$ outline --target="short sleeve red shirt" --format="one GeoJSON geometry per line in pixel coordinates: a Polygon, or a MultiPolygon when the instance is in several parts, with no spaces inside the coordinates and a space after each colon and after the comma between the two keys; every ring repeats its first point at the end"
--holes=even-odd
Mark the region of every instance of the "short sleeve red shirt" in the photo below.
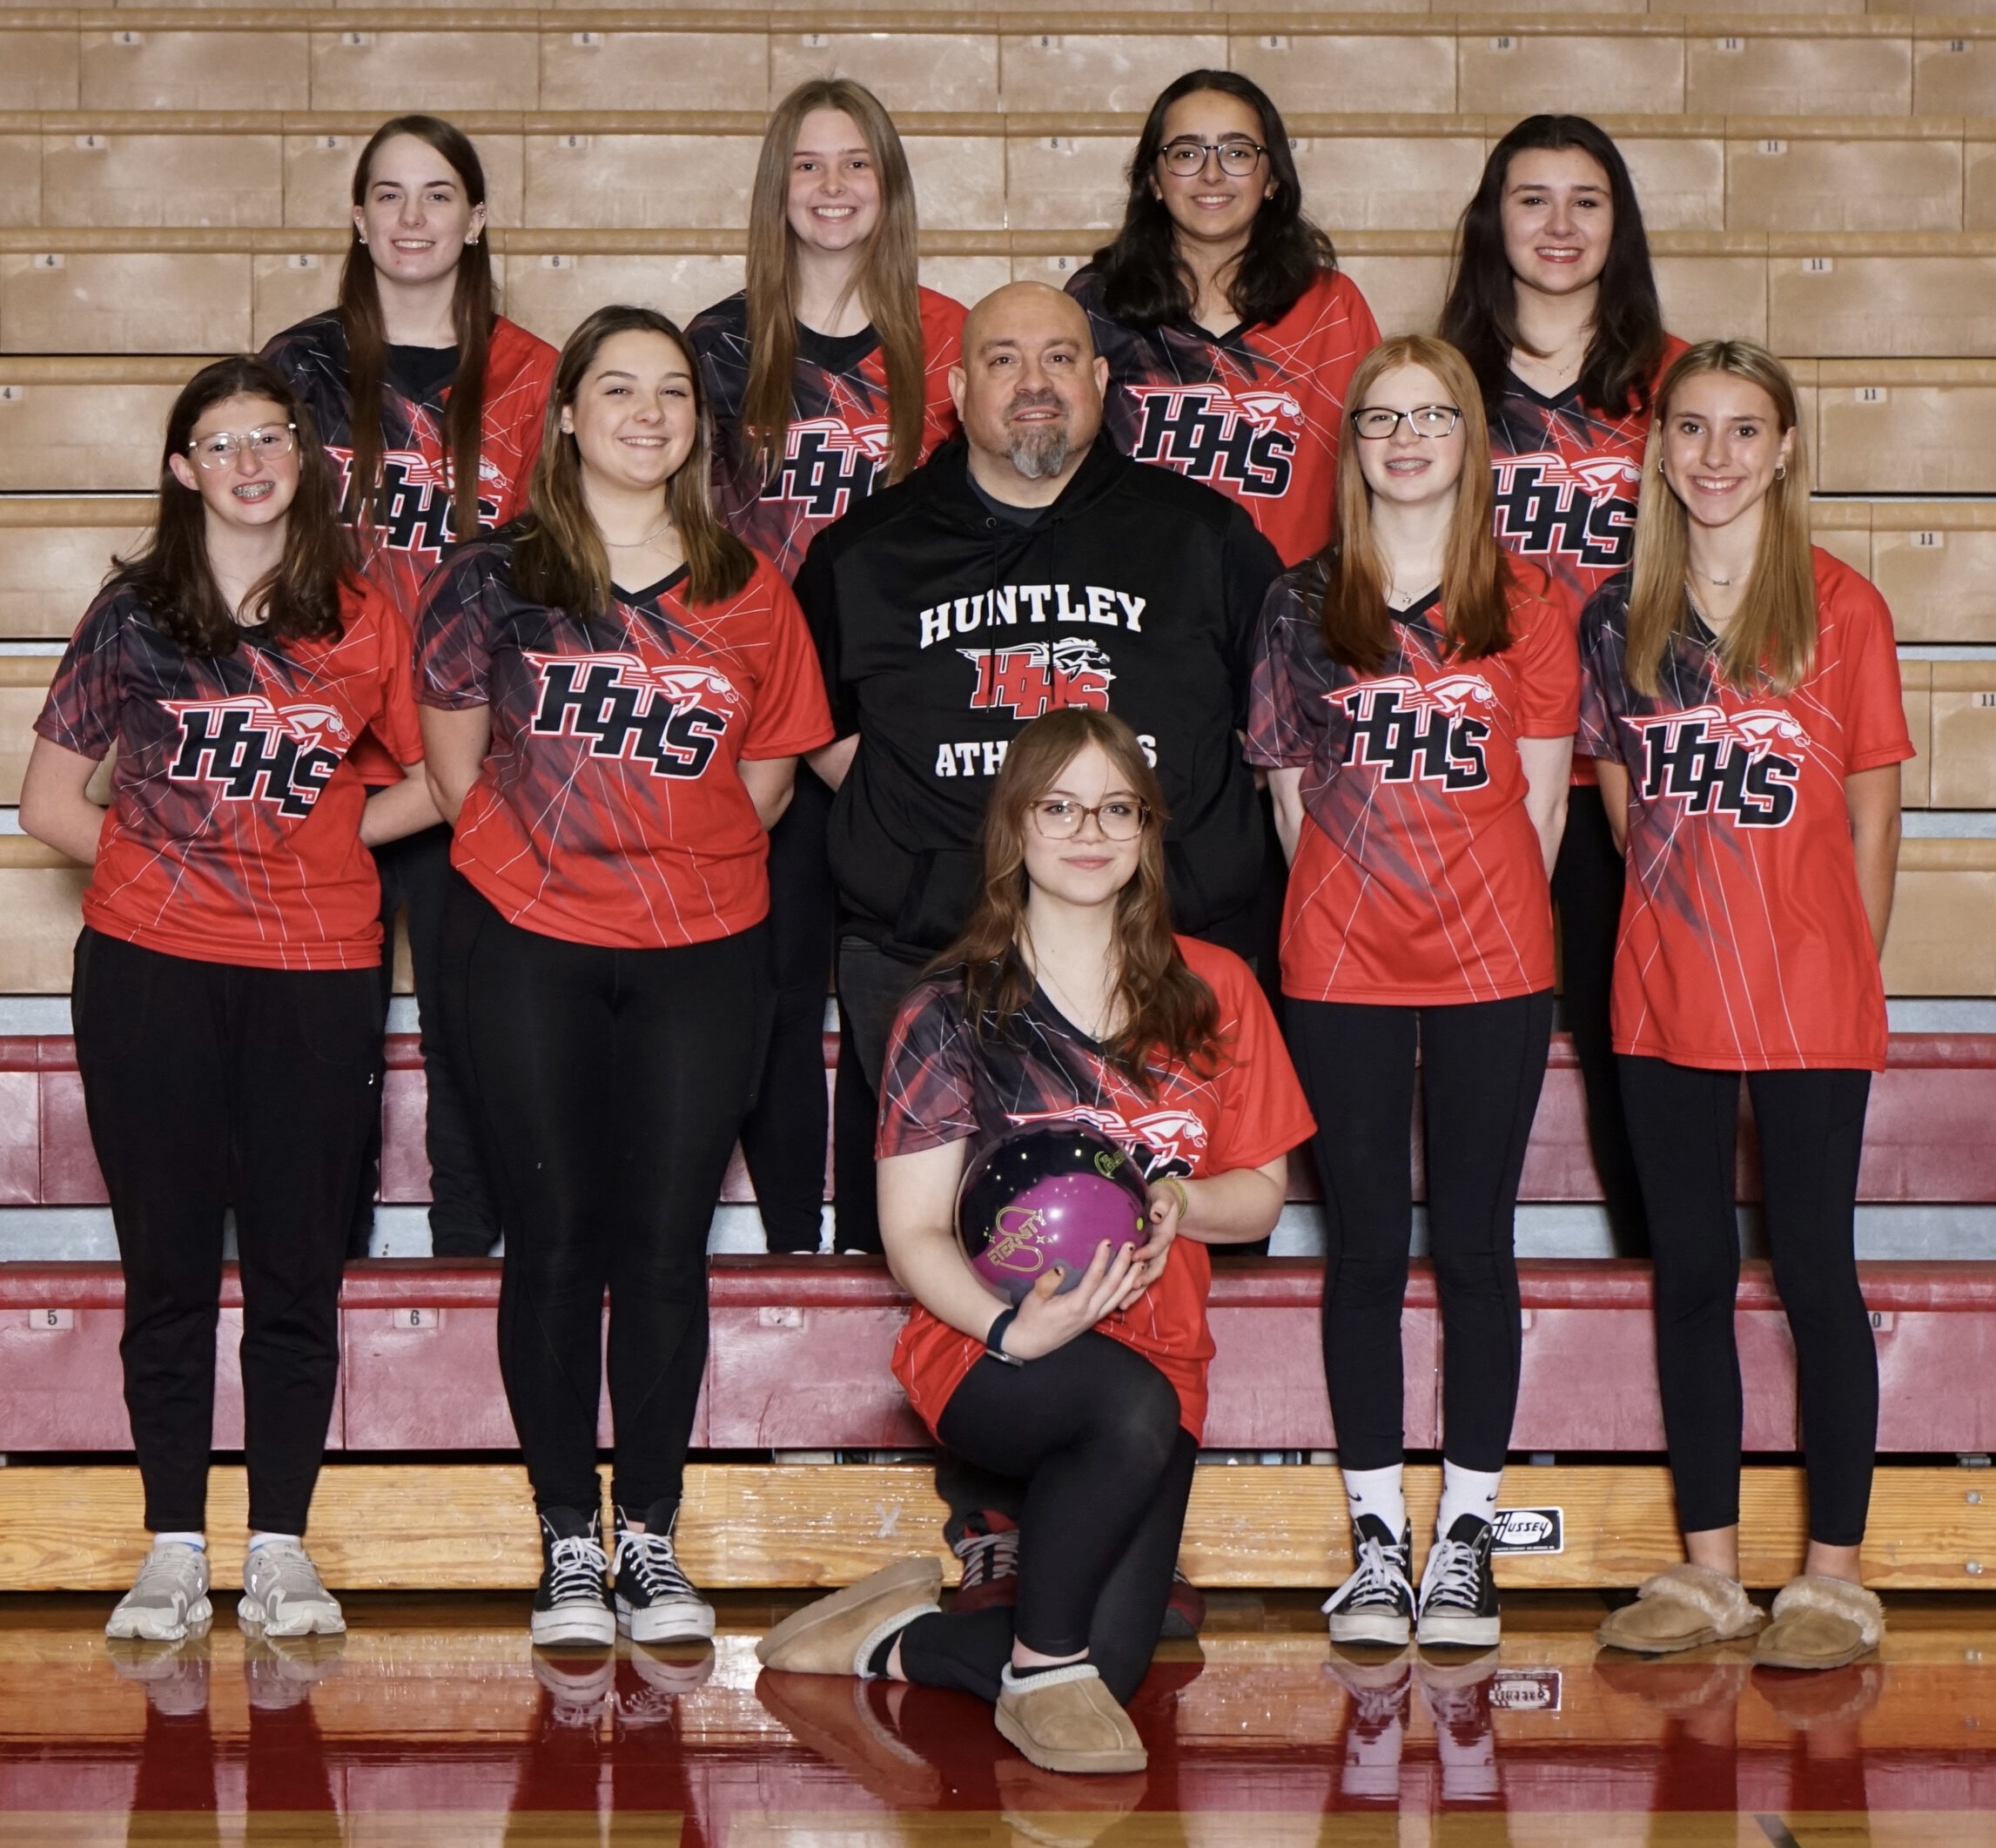
{"type": "Polygon", "coordinates": [[[1069,282],[1069,291],[1088,311],[1098,352],[1109,362],[1110,380],[1104,407],[1105,427],[1118,448],[1136,460],[1172,468],[1238,500],[1288,567],[1321,551],[1334,534],[1337,460],[1344,424],[1347,386],[1358,363],[1379,341],[1379,328],[1358,286],[1340,271],[1320,275],[1284,315],[1274,322],[1247,324],[1217,338],[1188,320],[1145,330],[1112,318],[1105,306],[1100,272],[1090,265],[1069,282]]]}
{"type": "Polygon", "coordinates": [[[452,862],[511,923],[550,937],[615,948],[665,948],[735,935],[768,914],[767,838],[737,769],[739,762],[802,755],[834,736],[815,652],[789,585],[761,556],[745,588],[722,602],[696,607],[686,601],[684,572],[640,594],[616,593],[606,614],[586,621],[528,599],[513,586],[509,533],[455,550],[430,578],[417,630],[417,698],[438,709],[491,708],[491,749],[457,822],[452,862]]]}
{"type": "MultiPolygon", "coordinates": [[[[886,484],[892,458],[885,354],[873,329],[841,339],[798,326],[792,413],[782,463],[766,478],[742,420],[751,358],[745,293],[736,293],[697,316],[686,330],[700,365],[715,426],[714,477],[719,511],[729,528],[773,561],[786,578],[794,579],[814,535],[886,484]]],[[[948,296],[924,288],[917,292],[924,362],[924,420],[919,463],[957,433],[959,423],[947,382],[950,368],[959,363],[965,307],[948,296]]]]}
{"type": "Polygon", "coordinates": [[[343,632],[337,639],[275,643],[262,628],[245,628],[233,654],[211,658],[190,657],[157,628],[144,597],[115,581],[93,602],[64,655],[35,731],[55,744],[96,761],[117,746],[112,799],[83,905],[84,923],[102,933],[192,960],[292,970],[364,970],[380,963],[378,876],[359,832],[367,791],[348,753],[370,727],[404,764],[422,758],[405,633],[378,588],[355,581],[341,597],[343,632]]]}
{"type": "MultiPolygon", "coordinates": [[[[1247,965],[1231,952],[1192,938],[1177,938],[1188,966],[1214,991],[1221,1024],[1220,1048],[1206,1075],[1173,1063],[1152,1065],[1147,1094],[1108,1064],[1096,1046],[1038,993],[1005,1035],[977,1036],[966,1018],[961,979],[925,982],[905,1000],[897,1021],[884,1072],[877,1152],[881,1159],[958,1142],[989,1143],[1011,1128],[1041,1122],[1083,1122],[1130,1150],[1153,1181],[1167,1175],[1197,1178],[1265,1165],[1307,1140],[1315,1127],[1273,1015],[1247,965]]],[[[1180,1399],[1182,1424],[1197,1438],[1204,1427],[1206,1367],[1214,1351],[1204,1310],[1212,1271],[1206,1247],[1185,1237],[1173,1242],[1163,1275],[1135,1305],[1098,1323],[1099,1331],[1146,1355],[1172,1382],[1180,1399]]],[[[917,1303],[897,1342],[891,1364],[915,1410],[933,1430],[956,1388],[984,1354],[983,1342],[942,1322],[917,1303]]]]}
{"type": "Polygon", "coordinates": [[[1361,673],[1330,656],[1318,625],[1326,572],[1315,561],[1272,588],[1256,638],[1248,758],[1264,767],[1300,769],[1307,817],[1288,880],[1281,948],[1282,990],[1296,998],[1416,1005],[1450,1005],[1532,993],[1553,985],[1553,946],[1549,893],[1538,837],[1527,811],[1518,739],[1569,737],[1576,732],[1578,671],[1571,620],[1556,590],[1528,567],[1510,598],[1511,646],[1498,654],[1468,662],[1454,658],[1435,599],[1395,617],[1395,652],[1377,673],[1361,673]]]}
{"type": "Polygon", "coordinates": [[[1825,551],[1814,551],[1818,631],[1813,666],[1791,693],[1737,692],[1718,675],[1703,630],[1674,639],[1661,666],[1659,696],[1636,693],[1623,673],[1629,579],[1614,579],[1589,602],[1580,629],[1585,669],[1580,748],[1624,767],[1630,783],[1625,893],[1610,1003],[1616,1050],[1707,1069],[1885,1068],[1888,1025],[1879,966],[1858,887],[1844,785],[1848,776],[1912,757],[1890,612],[1874,587],[1825,551]]]}

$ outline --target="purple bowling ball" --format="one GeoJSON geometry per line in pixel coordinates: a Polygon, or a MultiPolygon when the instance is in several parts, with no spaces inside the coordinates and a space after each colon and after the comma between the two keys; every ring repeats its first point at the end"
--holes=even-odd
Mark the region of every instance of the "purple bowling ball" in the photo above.
{"type": "Polygon", "coordinates": [[[1004,1137],[971,1161],[959,1190],[957,1231],[976,1274],[1016,1302],[1056,1265],[1064,1272],[1059,1293],[1076,1287],[1100,1243],[1143,1245],[1147,1240],[1148,1186],[1127,1152],[1087,1127],[1075,1125],[1032,1127],[1004,1137]]]}

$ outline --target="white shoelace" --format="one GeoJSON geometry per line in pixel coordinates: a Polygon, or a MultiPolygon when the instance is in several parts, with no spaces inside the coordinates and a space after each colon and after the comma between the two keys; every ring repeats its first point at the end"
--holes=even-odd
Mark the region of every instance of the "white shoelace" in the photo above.
{"type": "Polygon", "coordinates": [[[550,1601],[554,1604],[579,1601],[601,1603],[607,1561],[601,1546],[593,1536],[579,1536],[554,1539],[548,1554],[551,1570],[549,1588],[550,1601]]]}
{"type": "Polygon", "coordinates": [[[1477,1606],[1481,1587],[1481,1574],[1476,1549],[1465,1542],[1438,1537],[1428,1564],[1422,1603],[1424,1609],[1443,1605],[1475,1611],[1477,1606]]]}
{"type": "Polygon", "coordinates": [[[169,1602],[176,1596],[189,1603],[201,1596],[198,1556],[192,1547],[168,1551],[160,1548],[149,1550],[126,1596],[137,1600],[144,1593],[147,1598],[158,1597],[169,1602]]]}
{"type": "Polygon", "coordinates": [[[1381,1542],[1368,1536],[1359,1546],[1355,1570],[1321,1608],[1323,1613],[1362,1603],[1389,1603],[1402,1609],[1413,1596],[1405,1576],[1381,1542]]]}
{"type": "Polygon", "coordinates": [[[959,1589],[1017,1575],[1019,1536],[1016,1528],[983,1536],[968,1536],[954,1548],[963,1563],[959,1589]]]}
{"type": "Polygon", "coordinates": [[[654,1599],[670,1596],[699,1597],[699,1592],[677,1562],[671,1534],[621,1529],[617,1536],[614,1576],[621,1576],[628,1563],[635,1577],[649,1596],[654,1599]]]}

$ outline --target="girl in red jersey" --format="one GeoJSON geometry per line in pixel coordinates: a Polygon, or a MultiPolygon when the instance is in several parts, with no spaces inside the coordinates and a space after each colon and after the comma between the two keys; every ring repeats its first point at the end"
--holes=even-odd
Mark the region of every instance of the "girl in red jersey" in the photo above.
{"type": "Polygon", "coordinates": [[[934,1557],[900,1562],[783,1621],[757,1648],[771,1670],[893,1678],[968,1690],[996,1704],[998,1730],[1037,1765],[1060,1771],[1141,1770],[1145,1751],[1124,1710],[1151,1659],[1169,1592],[1206,1408],[1207,1246],[1258,1240],[1274,1226],[1284,1198],[1287,1152],[1308,1136],[1311,1120],[1268,1007],[1246,964],[1228,951],[1171,933],[1165,897],[1162,795],[1138,739],[1120,718],[1070,708],[1038,719],[1013,741],[993,789],[985,829],[984,898],[964,933],[903,1004],[888,1057],[879,1135],[881,1213],[890,1265],[917,1300],[892,1364],[915,1408],[941,1441],[980,1467],[1018,1482],[1023,1505],[1017,1603],[937,1613],[941,1572],[934,1557]],[[968,1153],[1019,1124],[1065,1117],[1103,1129],[1139,1159],[1150,1182],[1151,1235],[1142,1247],[1100,1246],[1076,1288],[1062,1295],[1052,1273],[1011,1309],[972,1273],[954,1235],[955,1199],[968,1153]]]}
{"type": "MultiPolygon", "coordinates": [[[[393,118],[376,131],[357,160],[352,185],[352,240],[342,271],[338,306],[276,335],[263,354],[303,396],[340,472],[342,514],[360,537],[366,574],[384,589],[405,625],[413,620],[423,580],[450,544],[512,520],[523,509],[556,354],[551,346],[499,315],[486,241],[486,181],[475,146],[449,122],[420,114],[393,118]]],[[[427,1085],[427,1143],[431,1171],[433,1250],[440,1256],[483,1256],[498,1239],[496,1215],[471,1118],[448,1062],[438,1011],[442,906],[448,877],[449,830],[439,824],[378,853],[384,929],[406,908],[427,1085]]],[[[366,737],[354,760],[370,785],[393,783],[398,766],[366,737]]],[[[353,1248],[365,1253],[375,1188],[371,1172],[360,1193],[353,1248]]],[[[393,969],[383,958],[380,1000],[385,1023],[393,969]]],[[[379,1167],[379,1125],[368,1167],[379,1167]]]]}
{"type": "Polygon", "coordinates": [[[786,581],[714,517],[698,372],[683,334],[653,310],[599,309],[563,347],[524,519],[454,551],[427,583],[418,630],[419,695],[439,805],[455,823],[444,954],[459,1054],[481,1113],[506,1241],[500,1335],[502,1372],[541,1518],[545,1564],[531,1619],[535,1643],[612,1642],[620,1625],[641,1643],[711,1636],[715,1615],[678,1568],[671,1536],[707,1347],[706,1240],[723,1172],[759,1071],[770,1009],[766,830],[788,803],[796,758],[833,736],[814,650],[786,581]],[[595,1457],[605,1286],[612,1294],[608,1373],[617,1441],[615,1563],[605,1562],[595,1457]]]}
{"type": "Polygon", "coordinates": [[[1421,1642],[1486,1646],[1498,1640],[1499,1613],[1489,1561],[1493,1515],[1517,1394],[1521,1316],[1512,1227],[1518,1179],[1545,1066],[1552,1011],[1553,937],[1548,880],[1563,817],[1578,687],[1572,619],[1542,572],[1509,559],[1490,536],[1490,475],[1481,401],[1462,355],[1430,337],[1388,340],[1358,367],[1339,487],[1340,544],[1273,588],[1259,635],[1248,755],[1267,768],[1291,869],[1280,958],[1291,1044],[1320,1126],[1314,1145],[1327,1204],[1324,1358],[1359,1566],[1327,1606],[1334,1641],[1404,1643],[1415,1616],[1421,1642]],[[1411,1227],[1408,1135],[1418,1046],[1425,1120],[1430,1238],[1445,1332],[1445,1473],[1440,1517],[1415,1606],[1402,1481],[1401,1317],[1411,1227]]]}
{"type": "MultiPolygon", "coordinates": [[[[960,355],[963,305],[918,285],[917,198],[900,138],[888,112],[865,87],[844,77],[812,79],[795,88],[773,111],[765,135],[749,208],[746,288],[699,314],[688,328],[713,413],[716,484],[722,521],[794,580],[813,535],[881,487],[906,474],[958,427],[946,376],[960,355]]],[[[816,1253],[820,1246],[827,1109],[821,1036],[832,958],[837,902],[824,847],[831,792],[804,769],[790,810],[771,836],[770,869],[778,1000],[768,1062],[742,1141],[771,1252],[816,1253]]],[[[837,1241],[843,1250],[879,1249],[870,1186],[874,1098],[844,1035],[839,1091],[841,1194],[837,1241]]]]}
{"type": "MultiPolygon", "coordinates": [[[[1632,556],[1638,484],[1657,377],[1684,344],[1664,332],[1641,208],[1623,158],[1607,133],[1584,117],[1543,114],[1522,120],[1495,145],[1461,225],[1454,276],[1438,331],[1470,360],[1489,418],[1499,543],[1546,569],[1566,593],[1573,613],[1632,556]]],[[[1624,871],[1586,758],[1575,761],[1568,822],[1551,886],[1559,918],[1563,1011],[1586,1087],[1590,1143],[1615,1248],[1626,1256],[1647,1253],[1648,1240],[1610,1036],[1609,1002],[1624,871]]]]}
{"type": "Polygon", "coordinates": [[[1628,850],[1629,885],[1614,975],[1614,1038],[1654,1246],[1657,1366],[1686,1563],[1663,1572],[1601,1629],[1604,1643],[1657,1653],[1757,1630],[1762,1619],[1738,1584],[1738,1501],[1743,1408],[1733,1318],[1739,1266],[1734,1156],[1741,1074],[1745,1074],[1758,1137],[1768,1247],[1796,1347],[1809,1489],[1809,1548],[1804,1572],[1780,1594],[1755,1659],[1791,1669],[1841,1666],[1877,1643],[1883,1611],[1858,1581],[1876,1440],[1878,1389],[1874,1339],[1855,1271],[1854,1204],[1871,1074],[1885,1065],[1888,1026],[1878,962],[1892,906],[1899,840],[1900,763],[1911,756],[1890,612],[1871,584],[1810,541],[1806,464],[1793,382],[1778,360],[1750,342],[1709,342],[1687,351],[1665,374],[1643,482],[1634,568],[1596,594],[1583,617],[1583,747],[1597,759],[1603,800],[1628,850]]]}
{"type": "Polygon", "coordinates": [[[403,631],[381,593],[350,572],[333,470],[300,396],[267,365],[245,356],[207,366],[182,389],[167,423],[157,521],[150,543],[115,570],[65,652],[37,728],[19,809],[24,830],[91,867],[76,957],[73,1027],[91,1136],[111,1200],[125,1282],[124,1390],[154,1547],[106,1626],[109,1636],[170,1641],[205,1629],[211,1616],[205,1524],[225,1209],[235,1210],[244,1307],[241,1357],[251,1540],[238,1616],[245,1627],[290,1636],[345,1628],[301,1543],[336,1390],[337,1303],[350,1211],[378,1099],[375,984],[383,944],[371,846],[433,824],[403,631]],[[369,796],[349,753],[369,728],[405,770],[394,785],[369,796]],[[94,772],[115,747],[109,813],[85,793],[94,772]]]}
{"type": "Polygon", "coordinates": [[[1110,364],[1105,429],[1123,453],[1185,473],[1240,501],[1288,566],[1320,552],[1332,537],[1338,454],[1352,369],[1380,338],[1372,313],[1355,285],[1337,269],[1330,241],[1306,218],[1288,133],[1276,106],[1252,80],[1229,71],[1197,70],[1174,81],[1154,101],[1129,166],[1130,192],[1121,230],[1068,285],[1088,311],[1098,351],[1110,364]]]}

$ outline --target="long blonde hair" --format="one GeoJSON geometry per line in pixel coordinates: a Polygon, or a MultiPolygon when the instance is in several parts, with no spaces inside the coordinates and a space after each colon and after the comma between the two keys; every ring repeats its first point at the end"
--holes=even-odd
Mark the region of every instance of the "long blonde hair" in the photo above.
{"type": "Polygon", "coordinates": [[[1024,852],[1030,810],[1079,753],[1092,744],[1104,751],[1122,783],[1146,806],[1136,874],[1118,895],[1115,918],[1115,1006],[1125,1025],[1104,1050],[1110,1063],[1135,1082],[1143,1083],[1147,1059],[1161,1053],[1172,1062],[1196,1066],[1215,1049],[1220,1025],[1216,998],[1208,985],[1189,968],[1173,937],[1168,904],[1163,832],[1168,820],[1159,781],[1131,727],[1120,717],[1093,709],[1065,707],[1030,722],[1010,743],[989,802],[983,829],[984,883],[977,907],[958,941],[931,965],[931,972],[962,970],[971,1031],[1004,1032],[1032,996],[1034,983],[1015,950],[1025,937],[1029,889],[1024,852]]]}
{"type": "Polygon", "coordinates": [[[790,165],[803,118],[816,110],[842,111],[856,124],[873,159],[881,192],[880,217],[861,257],[853,286],[880,341],[887,381],[890,452],[889,480],[898,480],[920,458],[924,430],[925,364],[919,306],[917,202],[904,148],[890,114],[869,90],[847,77],[811,79],[796,87],[776,106],[767,126],[753,186],[749,217],[745,280],[749,366],[742,413],[744,431],[765,480],[782,465],[793,412],[796,348],[795,314],[796,242],[788,220],[790,165]]]}
{"type": "MultiPolygon", "coordinates": [[[[1794,381],[1780,360],[1756,342],[1714,339],[1689,348],[1670,366],[1661,384],[1641,484],[1628,613],[1624,672],[1636,691],[1656,696],[1665,650],[1676,637],[1689,634],[1691,617],[1687,584],[1689,516],[1663,473],[1663,433],[1677,391],[1695,376],[1716,373],[1744,379],[1767,393],[1784,435],[1798,426],[1798,404],[1794,381]]],[[[1798,440],[1764,499],[1755,556],[1737,610],[1717,650],[1720,674],[1735,689],[1790,692],[1811,669],[1817,640],[1817,610],[1809,510],[1809,482],[1804,444],[1798,440]]]]}
{"type": "Polygon", "coordinates": [[[1419,366],[1432,373],[1461,412],[1465,451],[1440,582],[1442,608],[1455,659],[1470,660],[1501,652],[1510,646],[1509,595],[1515,579],[1512,562],[1494,537],[1494,500],[1488,425],[1481,388],[1467,360],[1456,348],[1431,335],[1406,335],[1385,340],[1360,362],[1347,386],[1337,477],[1338,534],[1320,557],[1327,577],[1320,617],[1325,644],[1334,659],[1362,672],[1375,671],[1386,663],[1395,646],[1387,594],[1390,573],[1377,545],[1353,416],[1382,374],[1402,366],[1419,366]]]}
{"type": "Polygon", "coordinates": [[[680,348],[692,380],[696,433],[694,447],[664,488],[663,504],[680,540],[688,569],[687,601],[696,607],[726,600],[744,588],[755,569],[755,554],[722,524],[711,503],[709,414],[698,366],[686,337],[670,319],[649,308],[614,304],[596,310],[574,331],[561,353],[547,407],[541,446],[530,479],[527,514],[513,550],[512,568],[515,587],[536,601],[585,620],[604,614],[611,596],[612,581],[607,550],[583,496],[578,439],[561,428],[561,412],[574,406],[584,378],[603,345],[615,335],[630,331],[657,333],[680,348]]]}

